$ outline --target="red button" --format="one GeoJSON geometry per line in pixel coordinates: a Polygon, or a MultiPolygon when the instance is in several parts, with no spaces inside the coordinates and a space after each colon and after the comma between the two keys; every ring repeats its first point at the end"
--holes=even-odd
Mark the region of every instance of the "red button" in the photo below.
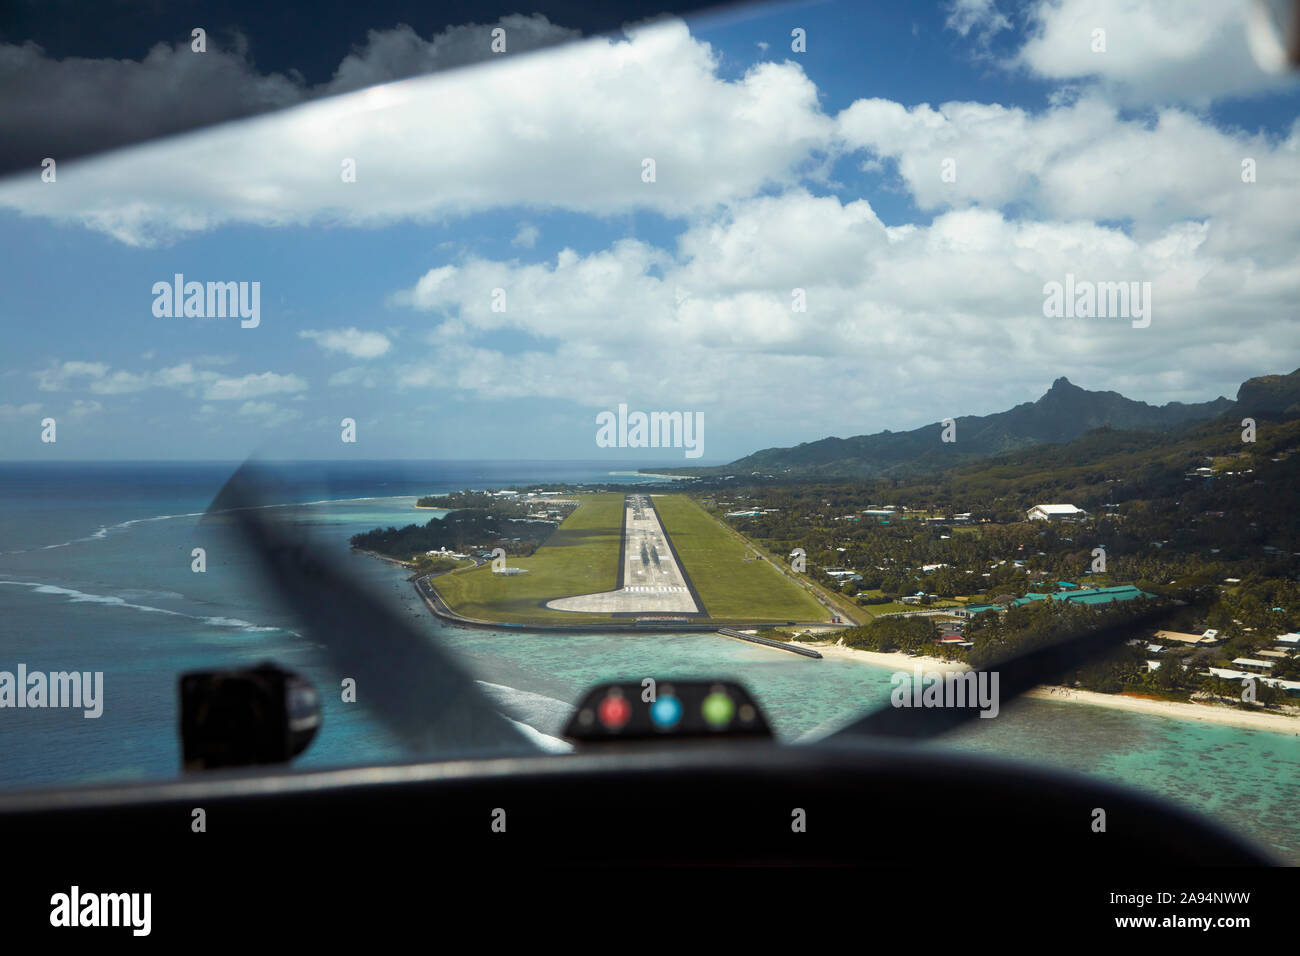
{"type": "Polygon", "coordinates": [[[607,696],[599,706],[599,716],[602,723],[609,729],[617,730],[628,722],[631,712],[630,704],[621,696],[607,696]]]}

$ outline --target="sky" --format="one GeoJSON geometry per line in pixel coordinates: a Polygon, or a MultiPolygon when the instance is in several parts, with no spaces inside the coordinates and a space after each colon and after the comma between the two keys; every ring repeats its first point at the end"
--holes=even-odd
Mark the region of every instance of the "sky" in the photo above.
{"type": "Polygon", "coordinates": [[[523,14],[426,33],[395,22],[355,37],[328,76],[276,70],[264,37],[215,33],[198,54],[185,36],[161,38],[134,57],[77,56],[28,43],[0,42],[0,80],[27,90],[0,118],[12,131],[102,123],[122,96],[157,98],[159,112],[211,110],[213,98],[287,109],[80,160],[56,161],[53,183],[36,167],[0,181],[0,315],[0,457],[10,460],[316,458],[606,459],[698,464],[732,460],[755,450],[995,412],[1038,398],[1056,378],[1158,404],[1232,397],[1243,379],[1300,367],[1300,93],[1295,80],[1264,72],[1250,55],[1244,5],[1222,0],[963,0],[933,4],[835,2],[758,6],[629,25],[611,35],[574,41],[575,26],[523,14]],[[681,412],[703,422],[702,457],[687,459],[683,448],[601,448],[597,415],[618,410],[681,412]],[[1045,285],[1076,281],[1149,283],[1149,318],[1044,315],[1045,285]],[[156,283],[258,282],[258,320],[161,314],[156,283]],[[506,53],[484,53],[494,28],[505,29],[506,53]]]}

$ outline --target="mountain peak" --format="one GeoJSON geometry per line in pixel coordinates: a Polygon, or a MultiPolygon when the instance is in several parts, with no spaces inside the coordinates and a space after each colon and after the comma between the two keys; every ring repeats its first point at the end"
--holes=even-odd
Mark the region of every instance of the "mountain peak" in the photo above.
{"type": "MultiPolygon", "coordinates": [[[[1161,407],[1129,399],[1115,391],[1088,391],[1061,375],[1037,401],[1025,402],[1003,412],[962,418],[965,440],[954,450],[937,444],[938,433],[934,424],[902,432],[883,432],[846,438],[826,438],[801,444],[795,449],[770,448],[725,465],[711,468],[712,473],[757,469],[820,477],[877,477],[943,469],[962,459],[985,458],[1033,445],[1070,442],[1092,429],[1105,428],[1128,431],[1169,432],[1190,422],[1214,418],[1234,405],[1225,399],[1194,404],[1170,403],[1161,407]]],[[[1286,376],[1272,390],[1270,408],[1279,405],[1300,417],[1300,370],[1296,370],[1294,386],[1286,376]]]]}

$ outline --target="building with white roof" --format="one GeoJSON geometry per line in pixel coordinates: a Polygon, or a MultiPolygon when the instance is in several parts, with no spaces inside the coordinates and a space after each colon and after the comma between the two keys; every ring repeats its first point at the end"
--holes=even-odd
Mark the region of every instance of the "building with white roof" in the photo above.
{"type": "Polygon", "coordinates": [[[1228,680],[1257,680],[1261,683],[1280,688],[1292,697],[1300,697],[1300,681],[1286,680],[1261,676],[1255,673],[1225,668],[1211,667],[1207,670],[1213,676],[1228,680]]]}
{"type": "Polygon", "coordinates": [[[1038,504],[1028,510],[1026,517],[1030,520],[1073,520],[1088,516],[1086,511],[1072,504],[1038,504]]]}
{"type": "Polygon", "coordinates": [[[1204,646],[1211,646],[1221,643],[1217,629],[1208,629],[1201,635],[1189,633],[1159,630],[1154,635],[1157,641],[1162,641],[1166,643],[1177,643],[1204,646]]]}

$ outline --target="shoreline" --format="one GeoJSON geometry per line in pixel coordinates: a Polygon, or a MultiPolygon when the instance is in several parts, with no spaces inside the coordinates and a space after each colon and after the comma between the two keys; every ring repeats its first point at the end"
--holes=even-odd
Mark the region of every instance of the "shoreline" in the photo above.
{"type": "MultiPolygon", "coordinates": [[[[1191,720],[1294,736],[1300,735],[1300,717],[1277,712],[1247,711],[1225,704],[1173,701],[1091,691],[1057,685],[1041,685],[1021,696],[1030,699],[1079,703],[1180,720],[1191,720]]],[[[813,644],[825,657],[854,660],[875,666],[910,672],[915,664],[920,664],[927,670],[936,670],[944,673],[970,670],[966,663],[925,656],[913,656],[900,652],[877,652],[845,647],[835,644],[813,644]]]]}
{"type": "Polygon", "coordinates": [[[412,562],[403,561],[377,552],[364,549],[356,548],[351,548],[351,552],[365,555],[379,559],[389,563],[394,564],[409,570],[414,570],[417,566],[412,562]]]}
{"type": "MultiPolygon", "coordinates": [[[[1079,703],[1173,719],[1199,721],[1245,729],[1260,730],[1291,736],[1300,736],[1300,717],[1278,712],[1244,711],[1227,704],[1175,701],[1097,692],[1057,685],[1041,685],[1023,694],[1024,698],[1050,701],[1079,703]]],[[[945,673],[970,670],[965,662],[899,652],[878,652],[846,647],[829,641],[818,642],[789,642],[816,649],[826,658],[856,661],[881,668],[911,672],[918,663],[923,669],[945,673]]],[[[447,609],[447,615],[439,612],[425,594],[420,594],[434,615],[464,626],[528,630],[583,631],[570,625],[532,626],[483,621],[462,617],[447,609]]],[[[408,570],[414,569],[414,564],[364,549],[352,549],[356,552],[377,558],[408,570]]],[[[594,628],[603,633],[614,631],[626,633],[633,630],[606,626],[594,628]]]]}
{"type": "Polygon", "coordinates": [[[1255,730],[1261,730],[1292,736],[1300,735],[1300,717],[1274,712],[1241,710],[1228,704],[1172,701],[1118,694],[1111,694],[1053,685],[1044,685],[1027,692],[1024,697],[1042,700],[1069,701],[1182,720],[1198,721],[1255,730]]]}
{"type": "Polygon", "coordinates": [[[914,664],[920,664],[927,670],[935,670],[943,673],[964,671],[970,668],[962,661],[948,661],[937,657],[921,656],[913,656],[900,652],[879,652],[847,647],[832,643],[816,643],[808,642],[808,646],[815,646],[826,657],[859,661],[880,667],[911,672],[914,664]]]}

